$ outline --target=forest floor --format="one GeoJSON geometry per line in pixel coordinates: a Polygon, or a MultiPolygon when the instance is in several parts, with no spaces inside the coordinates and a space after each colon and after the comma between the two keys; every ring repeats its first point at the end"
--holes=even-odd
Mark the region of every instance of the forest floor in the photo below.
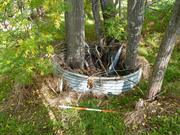
{"type": "MultiPolygon", "coordinates": [[[[145,120],[139,125],[133,125],[133,127],[126,127],[124,123],[124,117],[126,113],[135,110],[135,105],[139,98],[143,98],[144,96],[140,91],[136,89],[132,91],[122,94],[118,96],[113,96],[106,98],[100,98],[86,97],[78,102],[79,106],[85,107],[116,110],[117,112],[113,113],[93,112],[86,111],[68,110],[61,110],[53,107],[49,104],[45,104],[44,99],[48,99],[41,96],[40,91],[41,90],[37,87],[32,86],[28,88],[15,91],[9,94],[7,98],[1,103],[0,118],[0,133],[3,135],[11,134],[15,135],[22,134],[47,134],[84,135],[116,135],[123,134],[121,135],[130,134],[128,135],[137,134],[168,134],[179,135],[180,109],[180,103],[179,93],[169,92],[160,96],[157,100],[158,108],[154,109],[154,114],[146,116],[145,120]]],[[[75,102],[68,103],[66,102],[62,102],[67,104],[65,105],[71,105],[76,106],[75,102]]],[[[147,92],[143,91],[144,95],[147,92]]],[[[50,92],[53,95],[51,89],[50,92]]],[[[77,98],[74,99],[76,102],[77,98]]],[[[45,84],[42,82],[43,86],[45,84]]]]}
{"type": "MultiPolygon", "coordinates": [[[[44,102],[44,99],[39,92],[40,92],[40,86],[44,85],[42,77],[39,82],[33,85],[27,87],[14,90],[10,90],[9,86],[5,84],[1,84],[0,97],[0,134],[3,135],[17,135],[21,134],[30,135],[54,134],[75,135],[123,135],[127,134],[131,135],[136,134],[151,134],[156,135],[161,134],[166,135],[164,134],[179,135],[180,133],[180,101],[180,53],[180,49],[177,45],[174,51],[166,73],[165,79],[163,84],[162,93],[157,99],[158,108],[153,115],[147,116],[144,122],[139,125],[137,125],[130,127],[125,126],[124,121],[125,114],[135,109],[135,105],[137,101],[141,98],[145,98],[147,91],[147,81],[141,81],[139,87],[143,90],[136,89],[122,94],[118,96],[110,96],[106,98],[101,98],[87,97],[79,100],[78,105],[82,107],[98,108],[103,109],[110,109],[118,111],[115,113],[91,112],[85,111],[69,110],[65,110],[55,109],[49,105],[44,102]]],[[[152,34],[149,39],[143,39],[140,46],[139,53],[147,58],[151,64],[155,61],[155,57],[157,53],[161,35],[152,34]]],[[[77,105],[74,102],[70,105],[77,105]]]]}

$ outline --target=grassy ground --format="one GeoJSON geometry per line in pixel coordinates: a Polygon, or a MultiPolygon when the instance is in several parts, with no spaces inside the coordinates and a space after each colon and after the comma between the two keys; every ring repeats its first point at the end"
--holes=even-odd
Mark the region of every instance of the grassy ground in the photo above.
{"type": "Polygon", "coordinates": [[[53,128],[54,130],[53,124],[49,117],[47,108],[43,105],[41,100],[37,97],[39,96],[32,91],[34,90],[26,90],[28,91],[24,94],[24,93],[25,92],[21,91],[24,95],[23,95],[23,99],[21,98],[21,94],[17,92],[17,93],[12,92],[8,94],[8,98],[4,99],[1,103],[0,110],[0,134],[3,135],[29,135],[48,134],[53,134],[54,132],[53,128]]]}
{"type": "MultiPolygon", "coordinates": [[[[18,110],[19,111],[14,111],[16,107],[16,102],[9,108],[5,110],[1,109],[5,106],[6,101],[11,100],[12,93],[8,94],[8,89],[11,89],[7,85],[2,89],[1,90],[1,106],[0,119],[0,133],[3,135],[7,135],[32,134],[36,135],[45,134],[55,134],[56,129],[60,129],[66,135],[81,135],[108,135],[141,134],[153,134],[151,135],[167,134],[178,135],[180,130],[180,112],[179,107],[177,103],[180,101],[179,97],[180,79],[179,81],[180,70],[179,62],[180,57],[178,48],[175,48],[171,61],[168,67],[167,73],[163,85],[162,91],[166,91],[159,100],[163,104],[162,108],[170,107],[166,113],[161,114],[153,116],[149,119],[147,121],[146,125],[139,128],[132,129],[125,126],[123,120],[125,113],[130,111],[134,109],[134,105],[139,98],[145,97],[147,90],[147,82],[141,82],[139,86],[143,91],[144,95],[137,89],[126,93],[119,96],[108,97],[108,99],[101,99],[91,98],[84,100],[80,101],[80,106],[96,108],[117,110],[119,113],[104,113],[94,112],[80,111],[80,112],[71,110],[61,111],[60,110],[59,115],[66,117],[66,121],[52,121],[49,117],[48,113],[48,109],[43,105],[41,99],[35,94],[31,91],[29,95],[22,102],[22,104],[18,110]]],[[[155,56],[153,53],[150,57],[148,53],[147,58],[153,58],[153,60],[155,56]]]]}

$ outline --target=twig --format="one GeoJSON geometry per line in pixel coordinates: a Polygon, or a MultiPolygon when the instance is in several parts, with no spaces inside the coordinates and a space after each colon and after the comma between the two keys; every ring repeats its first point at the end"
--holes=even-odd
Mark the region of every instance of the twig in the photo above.
{"type": "Polygon", "coordinates": [[[108,74],[108,73],[101,60],[100,59],[101,56],[99,55],[101,55],[97,48],[97,47],[96,45],[96,50],[95,48],[97,55],[97,57],[101,67],[102,67],[106,74],[107,76],[108,74]]]}
{"type": "Polygon", "coordinates": [[[85,42],[85,46],[88,48],[87,51],[89,55],[91,55],[90,50],[90,49],[89,45],[85,42]]]}
{"type": "Polygon", "coordinates": [[[91,54],[89,45],[85,42],[85,46],[87,47],[87,53],[90,55],[86,58],[89,58],[89,61],[87,61],[85,59],[85,65],[88,66],[86,67],[90,69],[91,68],[96,68],[93,62],[92,58],[92,54],[91,54]],[[89,62],[89,65],[88,63],[89,62]]]}
{"type": "Polygon", "coordinates": [[[157,97],[165,93],[167,91],[163,91],[157,94],[151,98],[144,101],[151,102],[152,101],[157,97]]]}
{"type": "Polygon", "coordinates": [[[49,82],[49,81],[46,80],[48,87],[57,95],[58,95],[55,89],[53,88],[49,82]]]}
{"type": "Polygon", "coordinates": [[[61,77],[59,78],[58,79],[57,85],[59,88],[59,92],[62,92],[63,90],[63,78],[61,77]]]}

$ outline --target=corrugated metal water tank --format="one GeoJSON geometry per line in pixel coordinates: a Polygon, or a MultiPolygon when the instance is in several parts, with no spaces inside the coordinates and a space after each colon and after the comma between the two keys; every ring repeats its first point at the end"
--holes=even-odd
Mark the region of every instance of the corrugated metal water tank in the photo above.
{"type": "Polygon", "coordinates": [[[62,69],[58,63],[54,63],[55,67],[56,73],[64,79],[72,89],[73,90],[80,92],[101,92],[105,94],[109,94],[118,95],[123,92],[127,91],[131,89],[136,85],[138,84],[141,78],[142,72],[142,68],[140,68],[136,71],[135,72],[125,76],[110,77],[106,77],[90,76],[84,75],[77,73],[72,72],[62,69]],[[92,83],[92,87],[90,87],[88,86],[89,80],[91,80],[93,84],[92,83]]]}

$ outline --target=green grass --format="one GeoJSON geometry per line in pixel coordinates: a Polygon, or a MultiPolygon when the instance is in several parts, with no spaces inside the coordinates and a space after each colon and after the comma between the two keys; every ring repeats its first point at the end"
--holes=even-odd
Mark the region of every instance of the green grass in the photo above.
{"type": "Polygon", "coordinates": [[[21,102],[19,109],[16,111],[15,111],[17,106],[16,101],[17,103],[18,99],[11,99],[12,97],[12,93],[9,100],[12,100],[12,102],[7,102],[1,103],[2,111],[0,111],[0,134],[3,135],[49,135],[53,135],[54,133],[54,128],[53,121],[51,121],[48,114],[48,110],[43,104],[40,99],[39,99],[34,95],[27,94],[29,95],[22,101],[21,102]]]}
{"type": "Polygon", "coordinates": [[[7,97],[10,92],[11,87],[10,83],[7,82],[7,81],[4,81],[0,82],[0,101],[4,100],[6,97],[7,99],[7,97]]]}
{"type": "Polygon", "coordinates": [[[145,135],[150,135],[148,134],[153,135],[179,135],[180,131],[180,116],[162,116],[158,117],[155,117],[151,119],[150,118],[149,124],[150,128],[146,130],[149,130],[149,132],[143,132],[140,134],[145,135]]]}
{"type": "MultiPolygon", "coordinates": [[[[122,121],[122,118],[120,114],[118,113],[109,113],[93,112],[89,112],[83,111],[81,112],[80,113],[81,117],[86,129],[88,135],[89,134],[93,134],[111,135],[120,133],[123,134],[125,133],[125,127],[122,121]]],[[[116,103],[112,103],[112,104],[108,101],[108,103],[101,107],[97,107],[97,104],[101,101],[98,99],[89,99],[81,103],[81,106],[89,107],[94,108],[109,109],[116,110],[121,106],[117,104],[116,103]]],[[[101,102],[107,102],[106,100],[105,100],[101,102]]],[[[112,101],[115,99],[109,99],[112,101]]]]}
{"type": "MultiPolygon", "coordinates": [[[[3,113],[5,112],[0,112],[0,131],[1,135],[23,135],[21,134],[28,135],[47,135],[53,135],[54,133],[53,126],[53,122],[47,120],[44,114],[46,113],[41,111],[35,113],[38,113],[26,118],[18,118],[18,116],[12,116],[9,114],[3,113]],[[34,117],[39,117],[38,119],[34,119],[34,117]]],[[[42,109],[41,107],[40,109],[42,109]]]]}
{"type": "MultiPolygon", "coordinates": [[[[54,131],[52,130],[53,126],[52,123],[48,122],[48,124],[43,116],[44,116],[42,112],[38,112],[43,118],[40,117],[38,123],[38,125],[35,120],[29,120],[29,118],[27,118],[25,122],[24,118],[23,120],[19,119],[15,116],[11,116],[5,113],[0,113],[0,131],[1,135],[23,135],[21,134],[28,135],[36,135],[40,134],[49,135],[53,135],[54,131]]],[[[33,117],[32,115],[31,117],[33,117]]]]}
{"type": "Polygon", "coordinates": [[[100,135],[112,135],[119,134],[124,135],[125,133],[125,129],[126,129],[123,123],[123,121],[121,117],[119,117],[119,114],[107,113],[89,112],[81,112],[81,115],[83,123],[86,129],[87,134],[100,135]]]}

